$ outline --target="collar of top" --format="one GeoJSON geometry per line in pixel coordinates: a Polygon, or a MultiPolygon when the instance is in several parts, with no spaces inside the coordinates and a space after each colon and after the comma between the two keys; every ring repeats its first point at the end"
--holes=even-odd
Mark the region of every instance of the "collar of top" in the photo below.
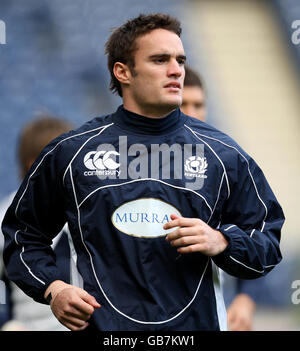
{"type": "Polygon", "coordinates": [[[184,114],[182,114],[179,108],[176,109],[166,116],[161,118],[152,118],[143,116],[127,110],[121,105],[113,116],[113,122],[119,126],[123,129],[131,131],[140,134],[153,134],[157,135],[162,134],[167,134],[179,128],[184,124],[186,117],[184,114]]]}

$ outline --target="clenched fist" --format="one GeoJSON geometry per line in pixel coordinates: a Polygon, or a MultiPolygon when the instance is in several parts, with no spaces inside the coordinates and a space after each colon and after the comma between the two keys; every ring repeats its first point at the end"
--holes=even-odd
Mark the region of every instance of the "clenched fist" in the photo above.
{"type": "Polygon", "coordinates": [[[52,312],[61,323],[73,331],[85,329],[88,325],[88,321],[95,309],[101,307],[94,297],[84,290],[79,288],[58,280],[51,283],[47,289],[44,296],[46,297],[51,291],[52,297],[50,304],[52,312]]]}

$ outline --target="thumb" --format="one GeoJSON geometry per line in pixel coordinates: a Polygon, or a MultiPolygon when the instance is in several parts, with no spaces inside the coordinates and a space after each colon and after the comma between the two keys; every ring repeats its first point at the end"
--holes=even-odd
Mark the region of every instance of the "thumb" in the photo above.
{"type": "Polygon", "coordinates": [[[81,290],[81,294],[80,294],[82,299],[87,303],[91,305],[92,307],[96,308],[100,308],[101,306],[97,301],[94,296],[91,295],[86,291],[82,289],[81,290]]]}
{"type": "Polygon", "coordinates": [[[170,217],[173,221],[174,220],[181,217],[179,217],[179,216],[175,214],[171,214],[170,217]]]}

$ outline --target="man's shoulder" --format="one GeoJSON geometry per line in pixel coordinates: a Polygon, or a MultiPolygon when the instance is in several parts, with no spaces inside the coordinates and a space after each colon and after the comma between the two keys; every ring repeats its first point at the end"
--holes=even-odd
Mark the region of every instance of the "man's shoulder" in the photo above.
{"type": "Polygon", "coordinates": [[[185,125],[188,130],[200,141],[205,144],[223,160],[226,160],[231,163],[236,157],[242,161],[242,163],[247,163],[252,157],[244,150],[242,146],[235,141],[235,139],[230,136],[226,133],[214,127],[209,124],[204,122],[188,116],[185,125]]]}
{"type": "Polygon", "coordinates": [[[104,116],[95,117],[83,124],[79,127],[62,134],[58,137],[53,140],[48,146],[50,150],[54,148],[68,150],[75,149],[91,137],[99,133],[107,127],[112,125],[112,120],[111,115],[102,115],[104,116]]]}
{"type": "Polygon", "coordinates": [[[77,152],[88,140],[90,138],[100,133],[107,127],[112,124],[112,120],[111,115],[105,115],[93,118],[88,121],[79,127],[62,134],[51,141],[43,150],[33,165],[42,164],[45,159],[52,159],[57,167],[60,166],[63,168],[66,163],[67,165],[77,152]]]}
{"type": "Polygon", "coordinates": [[[210,142],[215,142],[224,146],[224,147],[228,146],[229,147],[235,147],[239,148],[239,146],[233,138],[226,133],[207,123],[192,117],[188,116],[187,117],[185,125],[187,129],[197,137],[202,139],[207,142],[212,141],[210,142]]]}
{"type": "Polygon", "coordinates": [[[63,134],[59,137],[60,141],[64,141],[71,140],[80,142],[81,138],[89,137],[100,132],[102,129],[107,127],[112,124],[112,120],[111,115],[102,115],[104,116],[95,117],[83,124],[79,127],[72,130],[68,132],[63,134]]]}

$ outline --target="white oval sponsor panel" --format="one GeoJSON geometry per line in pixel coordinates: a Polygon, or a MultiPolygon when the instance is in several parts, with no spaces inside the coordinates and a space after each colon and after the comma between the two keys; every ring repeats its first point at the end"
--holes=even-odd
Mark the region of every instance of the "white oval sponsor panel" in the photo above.
{"type": "Polygon", "coordinates": [[[163,225],[171,220],[170,215],[175,214],[179,216],[183,216],[175,207],[164,201],[153,198],[142,198],[125,203],[116,209],[113,214],[111,219],[114,226],[120,231],[128,235],[129,235],[147,238],[153,238],[163,236],[175,230],[176,228],[165,230],[163,229],[163,225]]]}

